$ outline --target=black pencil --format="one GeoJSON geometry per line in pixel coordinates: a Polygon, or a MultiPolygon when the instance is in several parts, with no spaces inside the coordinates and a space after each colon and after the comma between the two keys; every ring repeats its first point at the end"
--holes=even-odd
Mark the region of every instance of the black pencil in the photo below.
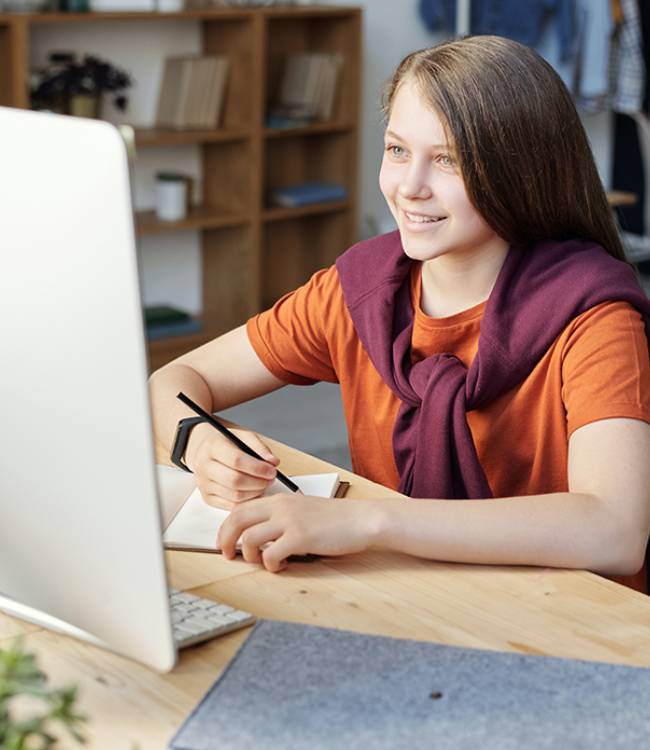
{"type": "MultiPolygon", "coordinates": [[[[264,459],[233,433],[210,414],[203,409],[183,393],[181,392],[176,396],[197,414],[202,417],[225,437],[229,440],[244,452],[253,457],[263,461],[264,459]]],[[[275,470],[277,479],[293,492],[300,492],[300,488],[279,470],[275,470]]]]}

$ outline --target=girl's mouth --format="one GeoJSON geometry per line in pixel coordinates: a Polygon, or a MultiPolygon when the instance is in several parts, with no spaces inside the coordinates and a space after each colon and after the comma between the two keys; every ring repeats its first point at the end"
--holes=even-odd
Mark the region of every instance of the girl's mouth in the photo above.
{"type": "Polygon", "coordinates": [[[442,216],[419,214],[403,211],[404,215],[409,225],[421,227],[434,225],[436,225],[442,222],[448,217],[442,216]]]}
{"type": "Polygon", "coordinates": [[[417,223],[421,223],[436,222],[446,217],[438,216],[430,216],[418,214],[413,214],[405,211],[405,214],[409,220],[417,223]]]}

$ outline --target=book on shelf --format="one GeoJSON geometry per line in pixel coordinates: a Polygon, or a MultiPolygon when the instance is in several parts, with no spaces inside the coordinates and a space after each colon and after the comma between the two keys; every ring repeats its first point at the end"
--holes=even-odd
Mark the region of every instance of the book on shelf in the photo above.
{"type": "Polygon", "coordinates": [[[338,81],[343,64],[343,58],[341,54],[328,55],[327,63],[323,67],[319,85],[316,96],[316,115],[318,120],[331,120],[333,113],[338,85],[338,81]]]}
{"type": "Polygon", "coordinates": [[[280,207],[298,207],[318,203],[342,200],[347,199],[348,191],[344,185],[320,182],[311,182],[275,188],[269,191],[269,205],[280,207]]]}
{"type": "Polygon", "coordinates": [[[331,119],[333,115],[341,70],[343,65],[343,56],[339,53],[303,53],[288,57],[285,62],[279,89],[278,99],[269,110],[268,127],[287,127],[292,125],[291,120],[296,119],[300,125],[313,120],[326,121],[331,119]],[[285,122],[274,124],[273,118],[284,118],[285,122]]]}
{"type": "Polygon", "coordinates": [[[273,129],[281,129],[302,127],[313,123],[313,117],[309,116],[297,116],[284,109],[277,108],[270,111],[267,115],[265,122],[265,127],[273,129]]]}
{"type": "Polygon", "coordinates": [[[146,325],[154,325],[172,323],[191,320],[191,316],[188,312],[170,305],[162,304],[160,305],[150,305],[143,308],[144,317],[146,325]]]}
{"type": "Polygon", "coordinates": [[[218,127],[221,121],[230,67],[230,59],[220,56],[182,56],[166,58],[158,100],[156,120],[157,126],[177,129],[210,129],[218,127]]]}

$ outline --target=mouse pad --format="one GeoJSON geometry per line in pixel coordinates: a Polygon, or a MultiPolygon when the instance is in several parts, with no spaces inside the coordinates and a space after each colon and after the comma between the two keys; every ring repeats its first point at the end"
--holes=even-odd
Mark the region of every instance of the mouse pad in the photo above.
{"type": "Polygon", "coordinates": [[[650,732],[650,669],[454,647],[274,621],[259,622],[232,661],[168,745],[173,750],[269,750],[339,748],[438,750],[496,750],[593,748],[626,749],[646,746],[650,732]]]}

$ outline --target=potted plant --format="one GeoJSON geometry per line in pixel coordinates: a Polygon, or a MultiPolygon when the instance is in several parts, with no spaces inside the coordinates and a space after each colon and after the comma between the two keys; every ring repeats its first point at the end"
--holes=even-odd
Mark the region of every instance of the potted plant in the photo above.
{"type": "Polygon", "coordinates": [[[46,109],[57,112],[88,117],[98,117],[102,96],[107,93],[112,94],[115,106],[122,111],[126,109],[128,100],[124,93],[132,84],[130,74],[93,55],[87,54],[80,61],[74,53],[62,52],[54,52],[49,55],[50,66],[38,76],[32,87],[31,94],[32,108],[37,109],[46,109]]]}
{"type": "Polygon", "coordinates": [[[7,649],[0,649],[0,747],[9,750],[28,750],[38,748],[42,750],[58,745],[53,732],[57,727],[62,727],[80,744],[85,740],[78,729],[87,719],[76,712],[77,689],[73,687],[52,688],[47,685],[47,678],[38,667],[34,654],[26,653],[17,642],[7,649]],[[27,701],[27,705],[33,709],[34,713],[28,714],[17,705],[22,701],[27,701]]]}

